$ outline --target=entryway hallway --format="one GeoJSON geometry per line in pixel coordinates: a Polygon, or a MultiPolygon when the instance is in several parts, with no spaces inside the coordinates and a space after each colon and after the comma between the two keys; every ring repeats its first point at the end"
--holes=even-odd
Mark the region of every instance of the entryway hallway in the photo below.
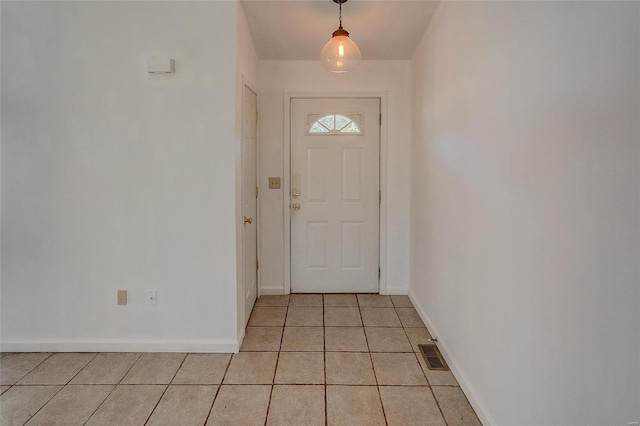
{"type": "Polygon", "coordinates": [[[315,425],[455,425],[480,423],[452,374],[427,369],[416,345],[427,342],[430,336],[407,296],[311,294],[286,296],[261,296],[254,307],[240,354],[128,353],[4,353],[0,359],[1,394],[0,399],[0,424],[5,425],[39,424],[56,425],[315,425]]]}

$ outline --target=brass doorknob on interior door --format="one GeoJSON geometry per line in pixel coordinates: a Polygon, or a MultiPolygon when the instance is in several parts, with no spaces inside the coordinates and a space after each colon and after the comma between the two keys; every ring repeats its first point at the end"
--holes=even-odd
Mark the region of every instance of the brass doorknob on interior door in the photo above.
{"type": "Polygon", "coordinates": [[[247,223],[251,224],[252,223],[252,219],[250,216],[249,218],[245,217],[244,216],[244,221],[245,225],[247,223]]]}
{"type": "Polygon", "coordinates": [[[300,210],[301,207],[299,203],[293,203],[292,207],[294,211],[296,211],[300,210]]]}

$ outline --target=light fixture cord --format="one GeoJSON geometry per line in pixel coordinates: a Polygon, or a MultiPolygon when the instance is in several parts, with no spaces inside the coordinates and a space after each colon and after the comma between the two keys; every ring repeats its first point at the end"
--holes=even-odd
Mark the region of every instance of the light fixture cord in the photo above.
{"type": "Polygon", "coordinates": [[[343,29],[342,22],[342,0],[339,4],[339,23],[340,21],[339,29],[343,29]]]}

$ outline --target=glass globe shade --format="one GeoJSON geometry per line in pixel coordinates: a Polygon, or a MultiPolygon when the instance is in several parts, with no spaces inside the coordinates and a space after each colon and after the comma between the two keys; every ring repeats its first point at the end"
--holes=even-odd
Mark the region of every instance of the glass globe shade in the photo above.
{"type": "MultiPolygon", "coordinates": [[[[356,43],[351,40],[348,35],[335,35],[326,43],[321,52],[320,58],[323,66],[326,70],[336,73],[343,73],[355,69],[361,60],[361,53],[356,43]]],[[[340,32],[338,29],[334,34],[340,32]]],[[[347,32],[342,30],[345,34],[347,32]]]]}

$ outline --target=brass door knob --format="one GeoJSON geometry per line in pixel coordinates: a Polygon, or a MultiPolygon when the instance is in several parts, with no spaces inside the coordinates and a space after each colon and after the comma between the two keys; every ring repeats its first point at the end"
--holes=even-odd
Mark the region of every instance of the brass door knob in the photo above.
{"type": "Polygon", "coordinates": [[[249,218],[245,217],[244,216],[244,221],[245,225],[247,223],[251,224],[252,223],[252,219],[250,216],[249,218]]]}
{"type": "Polygon", "coordinates": [[[293,203],[292,207],[294,211],[296,211],[300,210],[301,207],[299,203],[293,203]]]}

